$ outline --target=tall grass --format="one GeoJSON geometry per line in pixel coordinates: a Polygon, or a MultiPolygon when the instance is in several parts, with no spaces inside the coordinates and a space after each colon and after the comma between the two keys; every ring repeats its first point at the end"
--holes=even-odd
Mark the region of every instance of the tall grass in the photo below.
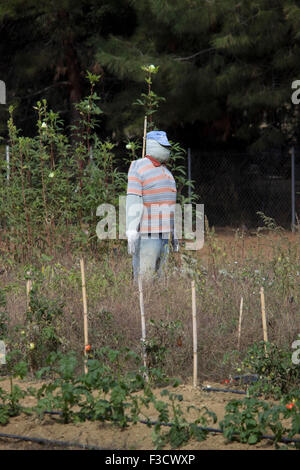
{"type": "MultiPolygon", "coordinates": [[[[199,369],[200,380],[218,380],[234,373],[237,362],[255,341],[263,340],[260,298],[260,287],[264,286],[265,294],[269,341],[292,352],[291,345],[300,331],[300,286],[298,280],[300,276],[300,260],[298,246],[298,235],[289,235],[285,233],[261,232],[251,237],[232,236],[227,240],[207,228],[204,248],[198,252],[181,252],[181,259],[170,257],[167,271],[162,278],[144,286],[144,296],[147,337],[147,353],[150,366],[160,367],[166,374],[191,380],[193,361],[191,299],[191,278],[196,280],[199,369]],[[239,308],[241,295],[244,299],[244,303],[240,351],[237,351],[239,308]]],[[[89,339],[93,350],[106,346],[117,349],[130,348],[141,354],[141,333],[138,290],[132,279],[131,260],[127,253],[126,244],[122,242],[117,249],[103,251],[101,256],[85,256],[88,307],[89,339]]],[[[43,257],[31,266],[33,283],[36,287],[36,299],[45,299],[44,310],[48,312],[48,320],[39,325],[38,334],[51,334],[40,329],[53,327],[56,341],[48,346],[62,351],[75,350],[81,356],[83,349],[83,322],[79,257],[61,253],[56,257],[43,257]]],[[[25,275],[28,265],[19,265],[5,271],[1,277],[1,288],[6,297],[6,307],[2,307],[6,315],[4,338],[7,343],[8,350],[19,350],[31,360],[34,354],[33,366],[43,364],[44,352],[37,347],[34,351],[28,350],[28,345],[35,341],[33,328],[27,328],[25,275]],[[24,328],[27,334],[19,334],[24,328]]],[[[35,309],[40,312],[41,308],[38,304],[35,309]]]]}

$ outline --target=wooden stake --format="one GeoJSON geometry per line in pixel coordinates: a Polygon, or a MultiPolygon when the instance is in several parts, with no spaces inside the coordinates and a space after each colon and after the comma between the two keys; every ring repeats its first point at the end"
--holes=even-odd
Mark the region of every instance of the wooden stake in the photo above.
{"type": "Polygon", "coordinates": [[[143,140],[142,157],[143,158],[145,157],[146,141],[147,122],[147,117],[145,114],[144,123],[144,129],[143,140]]]}
{"type": "Polygon", "coordinates": [[[197,352],[197,332],[196,311],[196,302],[195,287],[195,283],[194,279],[191,283],[192,293],[192,309],[193,331],[193,386],[197,388],[198,363],[197,352]]]}
{"type": "MultiPolygon", "coordinates": [[[[267,343],[268,341],[267,326],[266,319],[265,306],[264,289],[262,286],[260,290],[261,296],[261,304],[262,318],[263,332],[264,342],[267,343]]],[[[265,351],[266,349],[266,344],[265,346],[265,351]]]]}
{"type": "Polygon", "coordinates": [[[80,260],[81,271],[82,285],[83,311],[84,329],[84,354],[85,358],[84,369],[85,373],[87,373],[87,367],[86,363],[87,357],[87,352],[86,347],[88,344],[88,329],[87,308],[87,303],[86,290],[85,275],[84,262],[82,258],[80,260]]]}
{"type": "MultiPolygon", "coordinates": [[[[27,304],[27,309],[30,310],[31,310],[30,303],[30,293],[32,289],[32,281],[31,279],[27,279],[26,284],[26,288],[27,304]]],[[[29,271],[28,270],[27,275],[31,275],[31,272],[29,271]]]]}
{"type": "MultiPolygon", "coordinates": [[[[140,275],[138,275],[138,284],[139,290],[140,308],[141,318],[142,338],[142,346],[143,356],[144,366],[146,369],[147,365],[147,361],[146,344],[146,328],[145,321],[144,306],[143,291],[142,284],[142,280],[140,275]]],[[[146,381],[148,381],[148,376],[146,373],[145,376],[146,381]]]]}
{"type": "Polygon", "coordinates": [[[241,297],[240,306],[239,322],[238,333],[238,350],[240,349],[240,345],[241,331],[242,316],[243,308],[243,297],[241,297]]]}

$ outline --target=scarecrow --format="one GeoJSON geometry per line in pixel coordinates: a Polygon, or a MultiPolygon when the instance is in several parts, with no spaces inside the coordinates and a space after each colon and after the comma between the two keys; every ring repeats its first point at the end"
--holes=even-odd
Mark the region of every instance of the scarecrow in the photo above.
{"type": "Polygon", "coordinates": [[[176,183],[172,174],[165,166],[170,157],[171,146],[165,131],[151,131],[146,134],[146,153],[145,157],[132,162],[129,169],[126,204],[126,234],[128,241],[128,252],[133,258],[133,274],[135,281],[139,276],[151,278],[155,274],[160,275],[168,255],[170,243],[176,253],[179,249],[179,244],[175,234],[176,183]]]}

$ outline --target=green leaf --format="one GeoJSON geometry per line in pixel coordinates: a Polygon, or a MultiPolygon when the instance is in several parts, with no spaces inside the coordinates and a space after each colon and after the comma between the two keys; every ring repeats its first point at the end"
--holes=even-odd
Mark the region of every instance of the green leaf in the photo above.
{"type": "Polygon", "coordinates": [[[255,434],[251,434],[249,438],[248,439],[248,443],[252,445],[257,443],[259,440],[258,436],[255,434]]]}

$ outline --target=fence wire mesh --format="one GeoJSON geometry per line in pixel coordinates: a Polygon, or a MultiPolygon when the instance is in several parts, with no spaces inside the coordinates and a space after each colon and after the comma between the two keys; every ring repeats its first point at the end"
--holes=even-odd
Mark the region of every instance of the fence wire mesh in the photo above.
{"type": "MultiPolygon", "coordinates": [[[[221,227],[233,227],[256,228],[263,225],[261,216],[257,212],[262,212],[265,216],[275,219],[275,223],[286,229],[291,229],[292,215],[292,199],[291,156],[290,149],[284,149],[258,153],[254,155],[249,153],[223,152],[225,153],[191,151],[192,159],[192,177],[195,187],[194,191],[199,197],[199,202],[204,204],[204,209],[210,226],[221,227]]],[[[299,149],[295,148],[295,214],[300,216],[300,154],[299,149]]]]}
{"type": "MultiPolygon", "coordinates": [[[[262,219],[258,212],[274,219],[276,223],[286,229],[291,229],[293,220],[292,199],[291,148],[287,148],[280,150],[275,150],[253,154],[249,153],[202,151],[190,150],[191,167],[190,176],[194,183],[194,192],[198,197],[198,202],[204,205],[204,210],[210,226],[252,229],[262,225],[262,219]]],[[[300,216],[300,147],[295,147],[295,213],[294,217],[297,225],[300,216]]],[[[1,157],[7,160],[7,147],[1,146],[1,157]]],[[[9,167],[7,173],[9,177],[9,167]]]]}

